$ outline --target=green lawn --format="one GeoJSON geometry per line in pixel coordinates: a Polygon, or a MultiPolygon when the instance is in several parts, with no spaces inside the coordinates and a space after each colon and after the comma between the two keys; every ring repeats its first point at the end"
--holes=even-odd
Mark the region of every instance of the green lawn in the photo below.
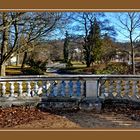
{"type": "MultiPolygon", "coordinates": [[[[15,66],[17,65],[12,65],[10,66],[6,66],[6,75],[22,75],[21,65],[15,66]]],[[[28,68],[28,66],[25,66],[25,68],[28,68]]]]}
{"type": "Polygon", "coordinates": [[[85,68],[86,66],[86,64],[82,64],[81,62],[74,61],[70,62],[73,64],[73,67],[78,68],[85,68]]]}

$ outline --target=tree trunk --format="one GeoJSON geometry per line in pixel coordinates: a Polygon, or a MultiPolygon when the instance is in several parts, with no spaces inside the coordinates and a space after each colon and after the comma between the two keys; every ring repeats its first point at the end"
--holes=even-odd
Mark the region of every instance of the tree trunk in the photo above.
{"type": "Polygon", "coordinates": [[[90,53],[92,52],[88,51],[90,52],[87,52],[86,56],[87,54],[86,58],[87,56],[86,62],[86,66],[89,67],[90,67],[91,61],[91,54],[90,53]]]}
{"type": "Polygon", "coordinates": [[[5,64],[1,64],[3,65],[0,65],[0,74],[1,76],[5,76],[6,75],[5,68],[5,64]]]}
{"type": "Polygon", "coordinates": [[[20,65],[19,64],[19,52],[17,52],[16,57],[16,66],[20,65]]]}
{"type": "Polygon", "coordinates": [[[27,59],[27,52],[25,52],[24,55],[22,64],[21,69],[23,69],[25,65],[26,57],[27,59]]]}
{"type": "Polygon", "coordinates": [[[134,48],[132,48],[132,55],[131,53],[132,61],[132,74],[135,75],[135,67],[134,54],[134,48]]]}
{"type": "Polygon", "coordinates": [[[130,38],[131,52],[131,67],[132,71],[131,69],[133,75],[135,75],[135,63],[134,56],[135,58],[134,53],[134,47],[132,37],[132,33],[130,31],[130,38]]]}
{"type": "Polygon", "coordinates": [[[2,18],[3,22],[3,26],[5,27],[2,33],[3,33],[2,36],[1,52],[1,61],[0,70],[0,74],[1,76],[5,76],[5,67],[6,63],[4,59],[5,59],[4,56],[6,55],[8,46],[9,31],[9,28],[7,27],[8,23],[8,18],[7,20],[8,16],[7,18],[7,13],[3,12],[3,18],[2,16],[3,20],[2,18]]]}
{"type": "Polygon", "coordinates": [[[90,61],[90,60],[86,62],[86,66],[89,67],[90,67],[91,62],[90,61]]]}

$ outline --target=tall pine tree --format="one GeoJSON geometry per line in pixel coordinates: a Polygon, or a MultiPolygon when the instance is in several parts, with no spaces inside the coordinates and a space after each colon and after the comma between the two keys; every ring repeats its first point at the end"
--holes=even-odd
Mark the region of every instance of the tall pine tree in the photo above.
{"type": "Polygon", "coordinates": [[[101,59],[101,53],[102,55],[101,46],[102,43],[101,42],[100,28],[99,24],[96,19],[95,17],[94,20],[90,27],[90,30],[88,35],[86,39],[85,38],[85,42],[84,46],[83,44],[84,50],[85,59],[87,67],[90,67],[90,65],[92,62],[96,62],[98,63],[101,59]]]}
{"type": "Polygon", "coordinates": [[[63,53],[64,57],[64,62],[67,63],[68,63],[69,55],[69,35],[67,31],[66,31],[64,43],[63,53]]]}

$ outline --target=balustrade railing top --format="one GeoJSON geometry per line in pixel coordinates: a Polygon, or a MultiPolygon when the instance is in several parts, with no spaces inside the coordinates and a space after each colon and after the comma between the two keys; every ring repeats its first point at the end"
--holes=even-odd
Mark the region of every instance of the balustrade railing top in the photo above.
{"type": "Polygon", "coordinates": [[[91,80],[106,79],[115,79],[113,78],[120,79],[126,79],[126,80],[131,78],[134,79],[139,79],[140,77],[140,75],[61,75],[53,76],[37,75],[30,75],[26,76],[27,75],[23,76],[8,76],[0,77],[0,81],[15,81],[19,80],[21,81],[32,80],[36,80],[40,79],[44,80],[48,79],[46,80],[91,80]]]}

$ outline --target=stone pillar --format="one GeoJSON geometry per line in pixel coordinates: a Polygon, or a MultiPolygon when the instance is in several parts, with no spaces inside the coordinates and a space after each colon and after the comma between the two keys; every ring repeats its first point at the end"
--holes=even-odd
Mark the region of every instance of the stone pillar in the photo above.
{"type": "Polygon", "coordinates": [[[96,81],[86,81],[86,97],[88,97],[97,98],[98,88],[97,84],[99,83],[96,81]]]}

